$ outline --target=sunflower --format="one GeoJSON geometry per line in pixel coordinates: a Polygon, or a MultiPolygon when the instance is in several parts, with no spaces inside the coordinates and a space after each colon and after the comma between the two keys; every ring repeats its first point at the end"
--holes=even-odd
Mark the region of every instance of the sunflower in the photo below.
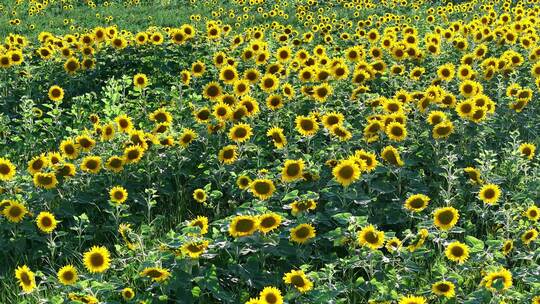
{"type": "Polygon", "coordinates": [[[153,122],[167,124],[167,125],[172,123],[173,119],[171,113],[165,109],[166,108],[161,107],[149,114],[149,120],[153,122]]]}
{"type": "Polygon", "coordinates": [[[504,242],[502,247],[501,250],[505,256],[506,255],[507,255],[512,251],[513,247],[513,240],[509,239],[504,242]]]}
{"type": "Polygon", "coordinates": [[[251,137],[252,133],[253,135],[251,126],[248,124],[243,123],[240,123],[236,124],[230,129],[229,134],[229,138],[234,141],[238,143],[241,143],[246,141],[251,137]]]}
{"type": "Polygon", "coordinates": [[[337,125],[341,125],[344,121],[344,116],[342,113],[336,112],[330,112],[323,115],[321,120],[323,124],[323,125],[326,129],[330,129],[334,126],[337,125]]]}
{"type": "Polygon", "coordinates": [[[423,304],[427,303],[426,299],[425,298],[420,296],[415,296],[409,295],[407,296],[401,297],[401,298],[398,303],[399,304],[423,304]]]}
{"type": "Polygon", "coordinates": [[[524,213],[527,218],[532,221],[538,221],[536,220],[540,219],[540,208],[536,207],[538,206],[533,205],[533,206],[528,207],[526,211],[524,213]]]}
{"type": "Polygon", "coordinates": [[[253,68],[246,70],[243,75],[245,79],[249,81],[252,84],[257,83],[259,79],[260,75],[259,71],[253,68]]]}
{"type": "Polygon", "coordinates": [[[142,73],[138,73],[133,76],[133,84],[135,87],[136,88],[140,90],[148,86],[148,78],[146,75],[142,73]]]}
{"type": "Polygon", "coordinates": [[[129,133],[130,130],[132,129],[133,125],[132,121],[130,117],[124,114],[125,115],[121,115],[115,118],[115,121],[117,125],[117,127],[120,132],[129,133]]]}
{"type": "Polygon", "coordinates": [[[534,144],[530,143],[524,143],[519,146],[519,150],[523,156],[529,159],[530,160],[534,157],[535,153],[536,147],[534,144]]]}
{"type": "Polygon", "coordinates": [[[179,144],[183,147],[185,148],[189,146],[197,137],[197,133],[193,130],[189,128],[184,128],[181,133],[179,139],[179,144]]]}
{"type": "Polygon", "coordinates": [[[479,170],[473,167],[467,167],[463,169],[469,180],[475,183],[480,184],[483,182],[481,178],[481,174],[479,170]]]}
{"type": "Polygon", "coordinates": [[[393,237],[386,242],[385,248],[391,253],[395,252],[400,250],[402,246],[402,243],[400,239],[396,237],[393,237]]]}
{"type": "Polygon", "coordinates": [[[114,138],[116,132],[114,124],[110,123],[109,123],[102,126],[101,139],[103,141],[108,141],[114,138]]]}
{"type": "Polygon", "coordinates": [[[482,279],[481,285],[485,286],[488,290],[495,291],[506,290],[513,286],[512,279],[512,275],[510,271],[502,267],[500,269],[489,273],[482,279]]]}
{"type": "Polygon", "coordinates": [[[300,115],[295,118],[296,130],[303,136],[311,136],[317,133],[319,126],[317,123],[316,119],[312,116],[304,116],[300,115]]]}
{"type": "Polygon", "coordinates": [[[49,89],[48,94],[49,99],[56,102],[60,102],[63,100],[64,96],[64,91],[60,86],[54,85],[49,89]]]}
{"type": "Polygon", "coordinates": [[[314,227],[310,224],[300,224],[290,230],[290,239],[295,242],[300,244],[304,244],[305,243],[310,239],[315,237],[316,236],[316,232],[314,227]]]}
{"type": "Polygon", "coordinates": [[[128,197],[128,193],[126,189],[120,186],[116,186],[112,188],[111,188],[109,192],[109,200],[112,202],[116,204],[120,204],[124,203],[127,199],[128,197]]]}
{"type": "Polygon", "coordinates": [[[284,283],[293,285],[296,289],[302,293],[305,293],[309,291],[313,288],[313,284],[302,270],[291,270],[291,271],[285,274],[284,273],[283,279],[284,283]]]}
{"type": "Polygon", "coordinates": [[[36,187],[42,188],[47,190],[55,188],[58,182],[57,178],[55,174],[56,173],[45,173],[39,172],[35,174],[33,178],[33,182],[36,187]]]}
{"type": "Polygon", "coordinates": [[[230,164],[234,163],[237,160],[238,156],[238,152],[237,154],[238,147],[235,145],[227,145],[220,150],[218,154],[218,158],[220,162],[222,162],[226,164],[230,164]]]}
{"type": "Polygon", "coordinates": [[[368,152],[362,149],[360,150],[356,150],[354,156],[354,157],[363,161],[363,165],[364,165],[361,169],[367,172],[371,172],[372,171],[378,166],[378,162],[374,153],[368,152]]]}
{"type": "Polygon", "coordinates": [[[397,149],[392,146],[387,146],[382,150],[381,155],[381,157],[386,161],[391,164],[397,166],[403,166],[404,164],[397,149]]]}
{"type": "Polygon", "coordinates": [[[125,164],[124,158],[117,156],[111,156],[106,162],[105,166],[107,170],[117,173],[123,170],[124,162],[125,164]]]}
{"type": "Polygon", "coordinates": [[[46,233],[50,233],[56,228],[57,224],[56,218],[53,214],[49,212],[44,211],[39,213],[39,214],[36,218],[36,223],[38,227],[42,232],[46,233]]]}
{"type": "Polygon", "coordinates": [[[461,95],[465,97],[471,97],[476,95],[482,92],[482,88],[480,84],[474,81],[470,80],[465,80],[460,84],[459,88],[461,95]]]}
{"type": "MultiPolygon", "coordinates": [[[[28,211],[26,207],[22,204],[16,201],[7,201],[10,205],[5,206],[2,212],[5,217],[11,222],[17,223],[21,221],[24,217],[28,211]]],[[[3,203],[7,202],[5,200],[4,199],[3,203]]]]}
{"type": "Polygon", "coordinates": [[[402,124],[397,122],[392,122],[386,127],[385,132],[390,139],[396,141],[400,141],[404,140],[407,136],[407,131],[406,126],[402,124]]]}
{"type": "Polygon", "coordinates": [[[71,285],[75,283],[78,279],[78,276],[76,268],[72,265],[66,265],[59,269],[57,273],[57,277],[61,284],[66,285],[71,285]]]}
{"type": "Polygon", "coordinates": [[[333,168],[332,173],[337,182],[346,187],[352,183],[360,178],[361,173],[360,168],[353,159],[345,159],[347,160],[342,160],[333,168]]]}
{"type": "Polygon", "coordinates": [[[81,170],[89,173],[96,174],[101,170],[102,166],[102,161],[101,157],[97,156],[87,156],[83,158],[81,165],[81,170]]]}
{"type": "Polygon", "coordinates": [[[121,294],[123,299],[126,300],[130,300],[134,298],[135,297],[135,293],[132,288],[127,287],[123,289],[122,288],[121,294]]]}
{"type": "Polygon", "coordinates": [[[411,211],[415,212],[419,212],[425,209],[429,203],[430,199],[428,196],[421,194],[416,194],[409,196],[405,202],[405,208],[411,211]]]}
{"type": "Polygon", "coordinates": [[[268,93],[270,93],[276,90],[279,86],[279,79],[275,76],[271,74],[265,74],[261,79],[259,85],[262,90],[268,93]]]}
{"type": "Polygon", "coordinates": [[[281,216],[275,213],[265,213],[267,214],[260,215],[258,219],[259,224],[258,226],[258,230],[264,234],[270,232],[280,226],[282,220],[281,216]]]}
{"type": "Polygon", "coordinates": [[[204,234],[208,233],[208,218],[203,216],[196,216],[198,217],[192,220],[188,223],[188,226],[193,227],[198,227],[199,229],[199,233],[202,235],[206,235],[204,234]]]}
{"type": "Polygon", "coordinates": [[[300,201],[295,201],[290,205],[291,207],[291,211],[292,215],[296,215],[306,211],[313,210],[315,209],[317,205],[316,201],[312,200],[302,200],[300,201]]]}
{"type": "Polygon", "coordinates": [[[168,270],[160,267],[147,267],[139,274],[142,276],[151,278],[152,281],[157,282],[161,282],[167,280],[171,274],[168,270]]]}
{"type": "Polygon", "coordinates": [[[25,265],[21,266],[19,266],[15,271],[15,276],[18,281],[19,285],[23,290],[23,292],[28,293],[32,292],[36,287],[35,274],[25,265]]]}
{"type": "Polygon", "coordinates": [[[454,241],[448,245],[445,251],[445,254],[448,259],[457,263],[460,264],[464,263],[469,257],[469,247],[465,244],[462,243],[458,241],[454,241]]]}
{"type": "Polygon", "coordinates": [[[84,264],[87,270],[92,273],[100,273],[104,272],[109,268],[110,264],[110,254],[108,250],[103,246],[93,246],[91,249],[85,252],[83,258],[84,264]]]}
{"type": "Polygon", "coordinates": [[[3,181],[7,181],[12,180],[16,173],[16,168],[9,159],[1,157],[0,158],[0,180],[3,181]]]}
{"type": "Polygon", "coordinates": [[[257,229],[259,224],[258,217],[245,215],[241,215],[239,216],[235,216],[232,220],[229,226],[228,230],[230,235],[236,238],[246,236],[252,235],[257,229]]]}
{"type": "Polygon", "coordinates": [[[193,76],[194,77],[200,77],[204,74],[206,70],[206,66],[203,62],[199,61],[195,61],[197,62],[192,63],[191,68],[191,72],[193,76]]]}
{"type": "Polygon", "coordinates": [[[206,200],[207,199],[207,195],[204,189],[199,189],[201,188],[194,190],[194,191],[192,195],[195,200],[200,203],[204,203],[206,200]]]}
{"type": "Polygon", "coordinates": [[[286,160],[283,166],[281,174],[282,176],[282,180],[285,182],[290,182],[302,179],[304,166],[304,161],[300,159],[301,160],[286,160]]]}
{"type": "Polygon", "coordinates": [[[67,59],[64,64],[64,69],[67,73],[72,75],[76,73],[75,72],[79,70],[81,66],[79,61],[78,59],[74,57],[71,57],[67,59]]]}
{"type": "Polygon", "coordinates": [[[126,164],[137,163],[141,160],[144,154],[144,150],[141,146],[137,145],[135,146],[130,146],[124,149],[123,159],[126,164]]]}
{"type": "Polygon", "coordinates": [[[209,245],[209,242],[206,240],[202,240],[200,241],[194,241],[188,242],[182,245],[180,249],[183,254],[190,257],[194,259],[198,258],[205,252],[209,245]]]}
{"type": "Polygon", "coordinates": [[[238,79],[240,80],[236,80],[233,85],[234,91],[234,92],[237,96],[241,96],[248,95],[250,91],[250,82],[246,79],[238,79]]]}
{"type": "Polygon", "coordinates": [[[274,287],[266,287],[260,292],[259,299],[259,304],[283,304],[283,298],[280,290],[274,287]]]}
{"type": "Polygon", "coordinates": [[[236,181],[236,185],[242,190],[248,188],[252,181],[250,177],[245,175],[239,175],[236,181]]]}
{"type": "Polygon", "coordinates": [[[447,138],[452,134],[454,130],[454,126],[452,122],[450,121],[444,121],[435,125],[432,132],[432,135],[434,139],[443,139],[447,138]]]}
{"type": "Polygon", "coordinates": [[[481,200],[485,203],[491,205],[496,204],[500,197],[501,193],[501,191],[498,185],[492,184],[487,184],[483,186],[482,187],[479,192],[478,197],[481,200]]]}
{"type": "Polygon", "coordinates": [[[455,226],[459,218],[459,214],[458,210],[452,207],[443,207],[435,210],[433,215],[434,221],[434,225],[440,229],[444,230],[448,230],[455,226]]]}
{"type": "Polygon", "coordinates": [[[276,189],[272,180],[268,179],[256,179],[251,182],[250,187],[252,194],[261,200],[265,200],[271,197],[273,193],[276,189]]]}
{"type": "Polygon", "coordinates": [[[521,239],[522,241],[525,245],[529,245],[532,242],[537,239],[538,235],[538,232],[535,228],[528,230],[521,235],[521,239]]]}
{"type": "Polygon", "coordinates": [[[325,102],[329,96],[333,94],[333,87],[326,83],[321,84],[313,87],[313,94],[312,96],[316,101],[321,102],[325,102]]]}
{"type": "Polygon", "coordinates": [[[229,84],[233,84],[238,78],[238,73],[235,67],[233,66],[224,66],[220,71],[219,75],[219,79],[223,81],[224,83],[229,84]]]}
{"type": "Polygon", "coordinates": [[[191,74],[190,71],[186,70],[182,70],[180,73],[180,78],[183,84],[187,86],[189,86],[191,78],[191,74]]]}
{"type": "Polygon", "coordinates": [[[269,95],[266,100],[266,104],[269,109],[273,111],[277,110],[283,107],[284,105],[283,99],[282,96],[278,95],[269,95]]]}
{"type": "Polygon", "coordinates": [[[240,105],[246,108],[247,112],[246,116],[253,116],[259,113],[259,105],[257,101],[253,98],[249,96],[245,96],[240,100],[239,105],[240,105]]]}
{"type": "Polygon", "coordinates": [[[365,227],[359,232],[358,237],[358,241],[361,246],[364,246],[374,250],[378,249],[382,247],[384,243],[384,231],[377,231],[373,225],[370,225],[365,227]]]}
{"type": "Polygon", "coordinates": [[[287,144],[287,140],[284,134],[283,133],[283,129],[278,127],[274,126],[267,131],[266,135],[272,138],[273,143],[276,148],[280,149],[284,148],[287,144]]]}
{"type": "Polygon", "coordinates": [[[443,296],[447,298],[451,298],[455,296],[455,286],[452,282],[448,281],[439,281],[431,285],[432,294],[433,293],[436,295],[443,296]]]}
{"type": "Polygon", "coordinates": [[[28,163],[28,168],[27,168],[30,174],[33,175],[39,172],[43,169],[48,166],[48,159],[44,156],[46,155],[41,154],[41,155],[35,157],[31,159],[28,163]]]}
{"type": "Polygon", "coordinates": [[[81,136],[77,136],[75,140],[81,149],[82,151],[87,152],[91,150],[95,145],[96,143],[94,139],[91,138],[93,137],[86,135],[79,135],[81,136]]]}

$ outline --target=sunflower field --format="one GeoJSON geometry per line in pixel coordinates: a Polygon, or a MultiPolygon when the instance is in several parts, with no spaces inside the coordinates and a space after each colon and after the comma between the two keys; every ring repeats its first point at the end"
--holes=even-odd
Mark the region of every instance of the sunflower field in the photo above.
{"type": "Polygon", "coordinates": [[[540,143],[540,0],[411,1],[392,0],[4,0],[0,8],[0,303],[233,303],[248,304],[319,303],[458,304],[540,304],[540,159],[535,149],[540,143]]]}

